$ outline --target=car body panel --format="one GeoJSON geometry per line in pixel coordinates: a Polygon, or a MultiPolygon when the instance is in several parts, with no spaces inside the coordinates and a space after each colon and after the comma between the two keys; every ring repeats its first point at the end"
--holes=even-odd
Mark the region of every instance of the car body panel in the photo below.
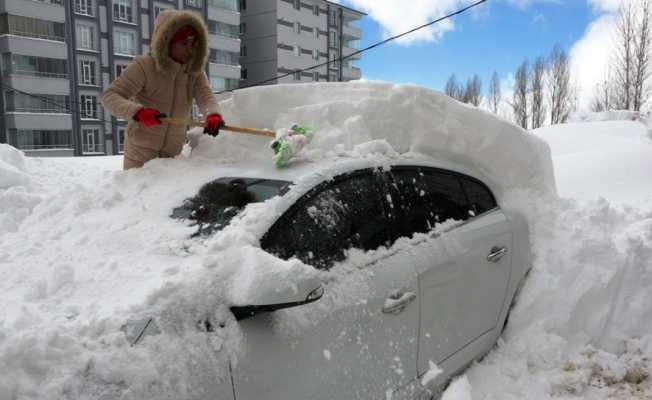
{"type": "MultiPolygon", "coordinates": [[[[384,398],[387,393],[408,383],[416,377],[416,361],[419,311],[416,274],[413,267],[404,263],[404,251],[399,251],[370,265],[354,267],[365,270],[367,294],[347,306],[333,311],[323,320],[296,336],[284,334],[274,327],[279,325],[273,314],[264,314],[240,321],[244,339],[247,344],[246,353],[234,369],[236,398],[240,400],[265,398],[269,400],[304,399],[367,399],[384,398]],[[415,293],[414,299],[402,311],[395,314],[382,312],[389,297],[397,291],[404,294],[415,293]]],[[[282,311],[285,318],[302,320],[304,314],[320,307],[319,302],[330,301],[323,298],[312,304],[282,311]]],[[[329,295],[328,285],[325,289],[325,296],[329,295]]]]}

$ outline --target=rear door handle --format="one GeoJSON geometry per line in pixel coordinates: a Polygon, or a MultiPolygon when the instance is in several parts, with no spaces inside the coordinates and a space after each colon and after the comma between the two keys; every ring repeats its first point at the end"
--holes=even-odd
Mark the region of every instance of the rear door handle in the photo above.
{"type": "Polygon", "coordinates": [[[417,296],[414,292],[407,292],[403,293],[399,292],[396,292],[391,294],[385,301],[385,303],[382,309],[383,313],[393,314],[397,314],[401,312],[406,308],[408,304],[415,300],[417,296]]]}
{"type": "Polygon", "coordinates": [[[505,247],[500,247],[494,246],[490,251],[489,255],[487,257],[487,261],[492,262],[498,262],[507,252],[507,248],[505,247]]]}

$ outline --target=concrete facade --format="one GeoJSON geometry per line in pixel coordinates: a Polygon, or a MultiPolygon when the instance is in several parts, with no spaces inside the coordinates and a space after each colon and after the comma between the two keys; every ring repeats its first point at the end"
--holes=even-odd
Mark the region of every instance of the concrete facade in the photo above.
{"type": "Polygon", "coordinates": [[[358,50],[362,32],[353,24],[366,14],[325,0],[240,0],[242,27],[242,45],[240,62],[242,66],[242,87],[252,86],[264,81],[269,84],[280,83],[295,83],[321,81],[346,81],[360,79],[362,73],[353,63],[360,58],[356,55],[340,62],[341,58],[352,54],[358,50]],[[297,72],[328,61],[332,61],[327,64],[309,71],[297,72]],[[290,74],[277,80],[274,77],[290,74]]]}
{"type": "Polygon", "coordinates": [[[4,111],[0,117],[0,143],[8,143],[24,151],[29,155],[55,156],[120,154],[123,148],[125,121],[114,117],[104,110],[100,103],[101,93],[132,60],[134,56],[148,52],[155,18],[162,9],[185,9],[192,10],[203,16],[209,28],[209,46],[211,54],[207,71],[211,85],[216,92],[238,88],[241,72],[239,61],[240,46],[239,30],[241,17],[236,0],[0,0],[0,90],[0,108],[4,111]]]}

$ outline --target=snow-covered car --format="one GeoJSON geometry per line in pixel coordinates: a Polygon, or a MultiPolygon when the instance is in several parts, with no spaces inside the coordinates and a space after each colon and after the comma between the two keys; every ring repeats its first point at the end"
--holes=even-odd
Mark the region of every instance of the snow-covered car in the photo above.
{"type": "MultiPolygon", "coordinates": [[[[531,266],[527,225],[523,216],[500,208],[482,173],[459,164],[398,158],[387,165],[374,167],[375,161],[341,160],[336,167],[300,166],[284,171],[220,177],[202,187],[198,194],[173,212],[175,217],[184,217],[198,224],[198,236],[213,236],[234,218],[247,219],[247,205],[279,196],[287,198],[277,216],[259,230],[259,246],[272,257],[300,261],[321,271],[338,270],[338,284],[358,286],[348,294],[357,296],[336,306],[326,305],[327,312],[319,308],[322,296],[331,294],[328,274],[321,276],[287,276],[282,288],[273,283],[258,286],[249,304],[239,304],[230,308],[238,320],[246,351],[233,361],[219,398],[252,399],[348,399],[409,398],[434,392],[451,376],[488,351],[498,340],[517,289],[531,266]],[[290,335],[276,329],[274,310],[283,310],[286,318],[306,318],[312,320],[290,335]]],[[[209,334],[225,323],[204,320],[200,325],[209,334]]],[[[132,340],[142,340],[144,324],[132,331],[132,340]]]]}

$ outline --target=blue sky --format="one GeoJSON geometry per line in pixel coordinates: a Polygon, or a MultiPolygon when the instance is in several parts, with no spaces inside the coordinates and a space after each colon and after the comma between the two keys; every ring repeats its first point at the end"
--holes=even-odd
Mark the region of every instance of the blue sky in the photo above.
{"type": "MultiPolygon", "coordinates": [[[[465,81],[476,72],[481,78],[485,90],[494,70],[506,81],[525,58],[532,60],[539,56],[547,56],[557,42],[570,55],[579,42],[587,42],[587,29],[609,10],[613,11],[614,0],[489,0],[472,11],[454,18],[454,28],[443,33],[438,39],[427,38],[406,43],[390,43],[363,53],[362,59],[356,63],[361,69],[364,78],[399,83],[413,83],[440,90],[452,73],[456,74],[458,81],[465,81]]],[[[444,15],[446,11],[469,4],[473,1],[446,0],[345,0],[345,4],[368,13],[358,24],[363,32],[362,48],[384,39],[383,33],[394,28],[394,34],[408,29],[391,26],[401,20],[401,9],[394,3],[413,4],[422,3],[429,22],[437,15],[444,15]],[[393,8],[394,14],[387,10],[377,10],[383,7],[393,8]]],[[[591,65],[590,60],[581,60],[578,65],[591,65]]],[[[425,23],[414,20],[412,27],[425,23]]],[[[582,56],[592,58],[591,52],[582,56]]],[[[593,41],[605,40],[597,37],[593,41]]],[[[407,19],[416,17],[405,15],[407,19]]]]}

